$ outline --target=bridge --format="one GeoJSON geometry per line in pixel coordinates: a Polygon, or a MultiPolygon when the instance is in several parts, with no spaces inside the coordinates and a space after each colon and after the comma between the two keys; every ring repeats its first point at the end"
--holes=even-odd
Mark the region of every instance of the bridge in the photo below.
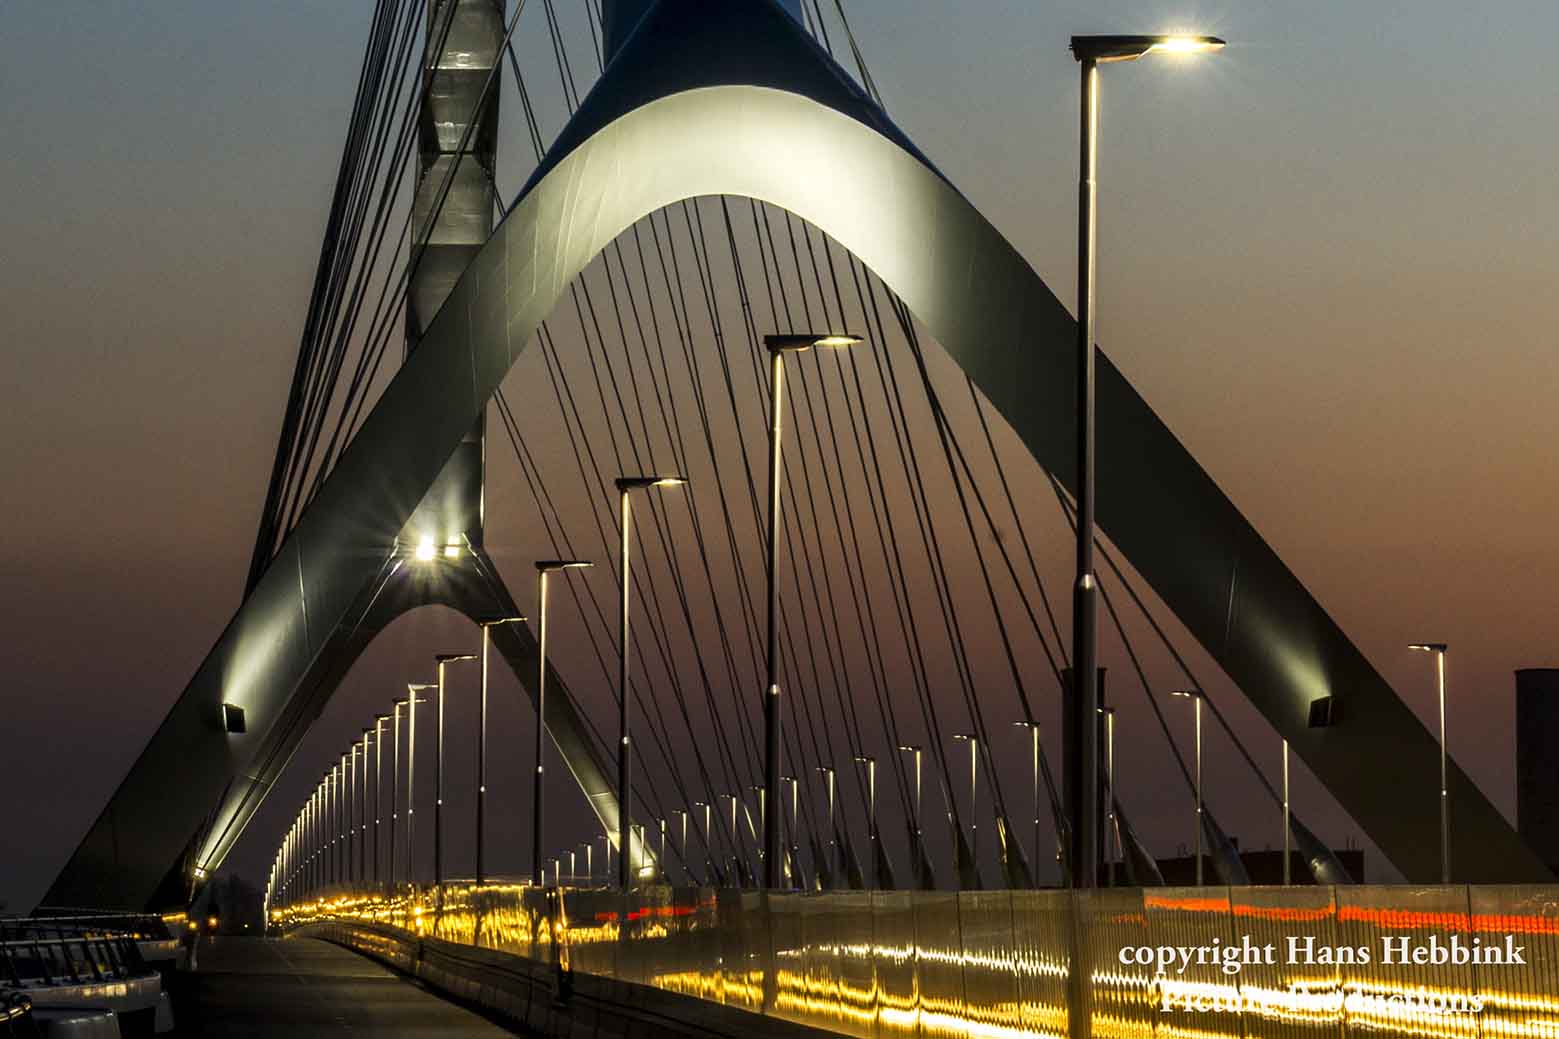
{"type": "MultiPolygon", "coordinates": [[[[1093,341],[1087,289],[1082,323],[890,117],[844,10],[802,0],[616,0],[584,5],[589,40],[572,39],[551,2],[378,0],[246,588],[236,613],[46,896],[45,905],[160,911],[191,906],[257,821],[357,659],[407,613],[442,605],[468,618],[470,636],[388,693],[276,832],[264,900],[271,930],[348,946],[539,1030],[574,1003],[691,1022],[701,1002],[801,1028],[849,1034],[1147,1034],[1171,1004],[1233,1008],[1194,1027],[1228,1035],[1341,1027],[1407,1033],[1423,1025],[1422,999],[1481,1004],[1481,1027],[1533,1035],[1554,1027],[1552,874],[1093,341]],[[1175,861],[1154,854],[1129,821],[1092,617],[1098,611],[1151,710],[1184,784],[1193,847],[1175,861]],[[1521,964],[1448,964],[1426,988],[1389,963],[1196,965],[1167,979],[1127,950],[1285,943],[1297,929],[1328,949],[1520,936],[1534,958],[1521,964]],[[1270,889],[1219,822],[1201,781],[1203,716],[1231,741],[1283,831],[1270,889]],[[1412,887],[1371,887],[1302,822],[1287,793],[1288,754],[1300,759],[1412,887]],[[507,667],[535,715],[528,808],[488,803],[491,756],[515,754],[512,732],[490,739],[490,692],[507,667]],[[543,540],[525,549],[525,594],[517,596],[490,541],[487,475],[500,459],[521,469],[543,540]],[[1191,639],[1283,739],[1281,792],[1187,663],[1191,639]],[[1045,520],[1079,545],[1070,639],[1035,554],[1045,520]],[[500,96],[519,113],[534,163],[512,196],[499,187],[500,96]],[[526,814],[528,874],[493,868],[491,819],[526,814]],[[1439,778],[1439,797],[1406,798],[1373,767],[1386,740],[1401,774],[1439,778]],[[550,71],[570,110],[563,128],[544,135],[529,98],[550,71]],[[446,723],[459,684],[475,688],[476,742],[446,723]],[[1170,736],[1171,692],[1195,713],[1194,760],[1170,736]],[[1018,735],[1028,768],[1018,788],[993,758],[1018,735]],[[1175,663],[1172,686],[1149,679],[1142,642],[1175,663]],[[543,34],[556,69],[521,58],[526,31],[543,34]],[[577,783],[578,797],[555,806],[554,758],[577,783]],[[446,795],[450,769],[475,773],[468,803],[446,795]],[[1053,712],[1062,716],[1061,782],[1046,746],[1053,712]],[[562,608],[585,637],[548,642],[562,608]],[[581,51],[597,63],[593,87],[569,58],[581,51]],[[504,382],[540,354],[535,383],[504,382]]],[[[1087,85],[1107,61],[1186,41],[1118,37],[1073,41],[1087,85]]]]}

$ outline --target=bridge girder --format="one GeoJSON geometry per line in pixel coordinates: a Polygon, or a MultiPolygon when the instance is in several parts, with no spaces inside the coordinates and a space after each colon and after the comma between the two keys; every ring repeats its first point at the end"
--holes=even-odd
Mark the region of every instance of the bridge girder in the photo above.
{"type": "MultiPolygon", "coordinates": [[[[372,412],[251,597],[229,626],[107,811],[145,809],[146,798],[163,798],[164,823],[145,838],[141,862],[171,862],[205,818],[215,788],[245,781],[247,755],[219,730],[220,703],[295,685],[375,575],[385,554],[510,367],[571,282],[617,234],[661,207],[705,194],[747,196],[782,207],[823,230],[872,268],[900,296],[1015,430],[1040,465],[1074,486],[1074,319],[1029,265],[773,1],[662,0],[639,25],[462,278],[372,412]],[[148,755],[184,745],[176,776],[159,756],[143,775],[148,755]]],[[[1406,799],[1377,773],[1379,753],[1389,746],[1397,771],[1432,776],[1439,756],[1432,736],[1106,357],[1099,358],[1098,520],[1136,569],[1409,880],[1429,882],[1438,875],[1438,806],[1433,798],[1406,799]],[[1320,696],[1336,696],[1341,719],[1329,729],[1308,728],[1309,704],[1320,696]]],[[[1482,882],[1545,881],[1552,877],[1469,778],[1453,764],[1449,779],[1458,879],[1482,882]]],[[[55,885],[79,893],[101,872],[111,835],[101,819],[55,885]]],[[[153,877],[143,868],[124,890],[150,897],[153,877]]],[[[251,728],[275,724],[276,710],[250,710],[251,728]]],[[[212,865],[209,836],[197,860],[212,865]]]]}

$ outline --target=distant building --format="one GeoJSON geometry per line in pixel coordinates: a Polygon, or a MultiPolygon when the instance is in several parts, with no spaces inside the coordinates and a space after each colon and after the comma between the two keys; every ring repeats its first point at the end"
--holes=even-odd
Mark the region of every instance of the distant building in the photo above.
{"type": "Polygon", "coordinates": [[[1559,871],[1559,668],[1531,668],[1515,670],[1516,707],[1517,830],[1520,836],[1550,868],[1559,871]]]}

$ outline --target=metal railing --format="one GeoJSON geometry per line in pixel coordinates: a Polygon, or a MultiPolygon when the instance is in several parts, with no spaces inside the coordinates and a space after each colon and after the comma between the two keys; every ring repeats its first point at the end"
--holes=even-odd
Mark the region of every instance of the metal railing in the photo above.
{"type": "Polygon", "coordinates": [[[23,993],[12,991],[0,990],[0,1039],[37,1039],[41,1034],[36,1020],[33,1016],[31,1002],[23,993]]]}
{"type": "Polygon", "coordinates": [[[0,921],[0,984],[21,988],[92,984],[141,978],[152,973],[141,954],[134,936],[124,933],[98,933],[55,925],[51,920],[29,919],[22,921],[0,921]]]}
{"type": "Polygon", "coordinates": [[[418,936],[476,945],[548,962],[554,954],[572,970],[645,984],[868,1039],[909,1036],[1059,1037],[1079,1033],[1078,1013],[1091,1036],[1293,1039],[1341,1036],[1559,1037],[1559,887],[1501,886],[1117,889],[1066,891],[772,893],[653,887],[626,895],[604,891],[567,891],[549,903],[546,891],[510,885],[447,885],[442,889],[409,890],[394,898],[342,896],[278,913],[282,925],[325,919],[374,922],[418,936]],[[1519,950],[1519,962],[1456,961],[1455,948],[1519,950]],[[1210,958],[1158,969],[1159,949],[1215,950],[1210,958]],[[1249,954],[1231,971],[1226,950],[1272,948],[1271,958],[1249,954]]]}

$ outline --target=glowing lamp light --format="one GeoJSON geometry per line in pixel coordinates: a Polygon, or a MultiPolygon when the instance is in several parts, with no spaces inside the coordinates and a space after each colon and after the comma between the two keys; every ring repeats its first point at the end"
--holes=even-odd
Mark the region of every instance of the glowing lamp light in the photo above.
{"type": "Polygon", "coordinates": [[[433,537],[425,535],[420,540],[415,553],[417,560],[426,562],[435,559],[435,549],[433,537]]]}
{"type": "Polygon", "coordinates": [[[460,547],[456,544],[447,544],[443,551],[444,558],[449,559],[455,559],[459,557],[460,553],[460,547]]]}
{"type": "Polygon", "coordinates": [[[1149,35],[1123,35],[1073,36],[1070,47],[1078,61],[1092,61],[1100,63],[1132,61],[1151,53],[1185,56],[1217,52],[1226,46],[1226,41],[1214,36],[1179,34],[1153,34],[1149,35]]]}
{"type": "Polygon", "coordinates": [[[815,348],[843,348],[856,345],[864,341],[862,337],[851,333],[785,333],[764,335],[764,346],[772,353],[792,352],[799,353],[815,348]]]}
{"type": "Polygon", "coordinates": [[[1174,54],[1190,54],[1214,52],[1220,50],[1226,45],[1225,41],[1215,37],[1197,36],[1174,36],[1153,44],[1152,51],[1174,54]]]}

